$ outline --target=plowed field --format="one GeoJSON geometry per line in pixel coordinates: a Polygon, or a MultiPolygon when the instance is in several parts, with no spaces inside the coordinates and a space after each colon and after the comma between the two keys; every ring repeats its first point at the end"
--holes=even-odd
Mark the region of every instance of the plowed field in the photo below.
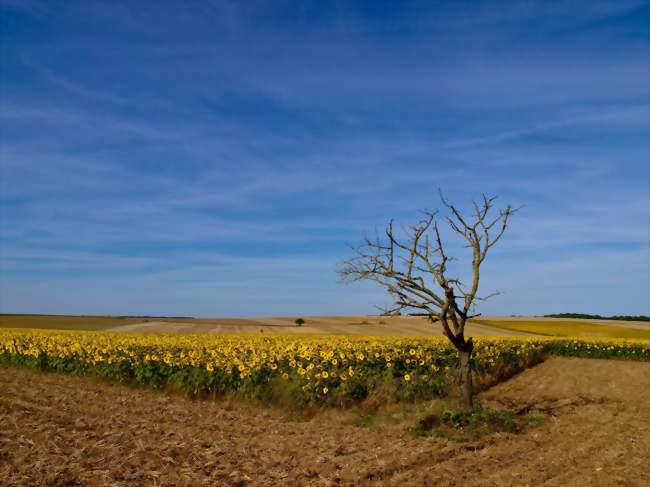
{"type": "Polygon", "coordinates": [[[331,415],[321,414],[308,421],[289,421],[277,412],[258,409],[231,410],[216,402],[189,400],[178,396],[64,376],[10,368],[0,368],[0,485],[77,485],[100,486],[152,485],[286,486],[379,485],[576,485],[649,485],[648,453],[650,449],[650,363],[554,358],[483,394],[484,401],[516,410],[532,408],[548,412],[552,419],[518,434],[497,434],[469,443],[434,437],[416,438],[398,429],[359,428],[335,421],[331,415]]]}

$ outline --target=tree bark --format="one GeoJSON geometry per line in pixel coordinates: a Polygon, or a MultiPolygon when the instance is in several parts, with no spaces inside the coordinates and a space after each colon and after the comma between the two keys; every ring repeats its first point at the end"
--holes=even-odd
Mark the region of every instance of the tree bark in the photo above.
{"type": "Polygon", "coordinates": [[[459,376],[461,397],[460,398],[462,407],[469,409],[473,407],[474,392],[473,389],[471,363],[471,357],[472,349],[470,348],[469,350],[459,351],[459,376]]]}

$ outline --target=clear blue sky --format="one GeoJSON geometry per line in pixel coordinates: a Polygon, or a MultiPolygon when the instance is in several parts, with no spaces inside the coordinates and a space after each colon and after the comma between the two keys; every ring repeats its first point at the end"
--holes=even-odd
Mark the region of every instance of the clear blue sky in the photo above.
{"type": "Polygon", "coordinates": [[[0,312],[200,315],[205,316],[288,315],[368,313],[387,302],[382,291],[370,285],[339,285],[335,265],[364,234],[382,227],[389,218],[410,223],[421,208],[436,209],[438,187],[461,206],[483,192],[500,195],[500,202],[526,205],[486,265],[482,289],[506,291],[480,308],[485,313],[522,314],[574,311],[610,314],[650,314],[650,6],[644,1],[393,2],[81,1],[50,2],[0,0],[1,31],[0,106],[0,312]]]}

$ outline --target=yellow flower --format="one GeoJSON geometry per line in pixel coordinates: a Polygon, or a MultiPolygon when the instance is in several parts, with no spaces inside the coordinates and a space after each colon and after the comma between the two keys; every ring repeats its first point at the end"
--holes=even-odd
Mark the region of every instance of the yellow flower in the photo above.
{"type": "Polygon", "coordinates": [[[327,394],[329,390],[328,387],[324,387],[323,390],[323,394],[327,394]]]}
{"type": "MultiPolygon", "coordinates": [[[[113,366],[127,363],[136,371],[142,367],[166,365],[172,368],[201,368],[207,372],[222,371],[226,374],[237,374],[241,380],[233,383],[232,387],[236,388],[264,369],[273,370],[285,380],[289,380],[288,367],[297,368],[298,375],[293,376],[298,386],[308,395],[321,392],[330,378],[341,378],[342,383],[352,377],[363,379],[378,367],[387,370],[398,368],[392,362],[394,355],[411,366],[419,365],[418,371],[401,372],[405,381],[432,381],[454,367],[454,348],[443,338],[413,338],[333,336],[321,337],[309,337],[233,335],[156,335],[66,331],[18,330],[0,329],[0,354],[37,358],[43,354],[48,360],[57,360],[64,364],[69,360],[91,368],[100,364],[113,366]]],[[[569,353],[611,354],[637,358],[648,357],[650,350],[643,342],[611,341],[573,337],[569,339],[547,338],[514,339],[510,338],[484,338],[475,340],[474,362],[485,372],[513,359],[524,366],[533,353],[543,353],[547,344],[562,348],[569,353]]],[[[158,373],[166,374],[164,367],[158,373]]]]}

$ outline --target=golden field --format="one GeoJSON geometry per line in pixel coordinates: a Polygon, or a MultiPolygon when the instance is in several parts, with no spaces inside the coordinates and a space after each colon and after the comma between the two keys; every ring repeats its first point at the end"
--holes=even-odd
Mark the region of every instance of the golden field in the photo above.
{"type": "MultiPolygon", "coordinates": [[[[221,318],[156,318],[97,316],[21,315],[0,315],[0,328],[70,329],[146,333],[172,333],[185,334],[204,333],[231,334],[252,333],[314,335],[322,334],[380,336],[441,336],[440,325],[432,325],[426,318],[410,316],[305,316],[303,326],[297,326],[294,321],[300,316],[286,317],[221,318]]],[[[471,336],[500,336],[523,335],[563,336],[586,336],[616,338],[650,338],[650,323],[615,321],[521,317],[486,317],[473,320],[467,326],[467,334],[471,336]]]]}

